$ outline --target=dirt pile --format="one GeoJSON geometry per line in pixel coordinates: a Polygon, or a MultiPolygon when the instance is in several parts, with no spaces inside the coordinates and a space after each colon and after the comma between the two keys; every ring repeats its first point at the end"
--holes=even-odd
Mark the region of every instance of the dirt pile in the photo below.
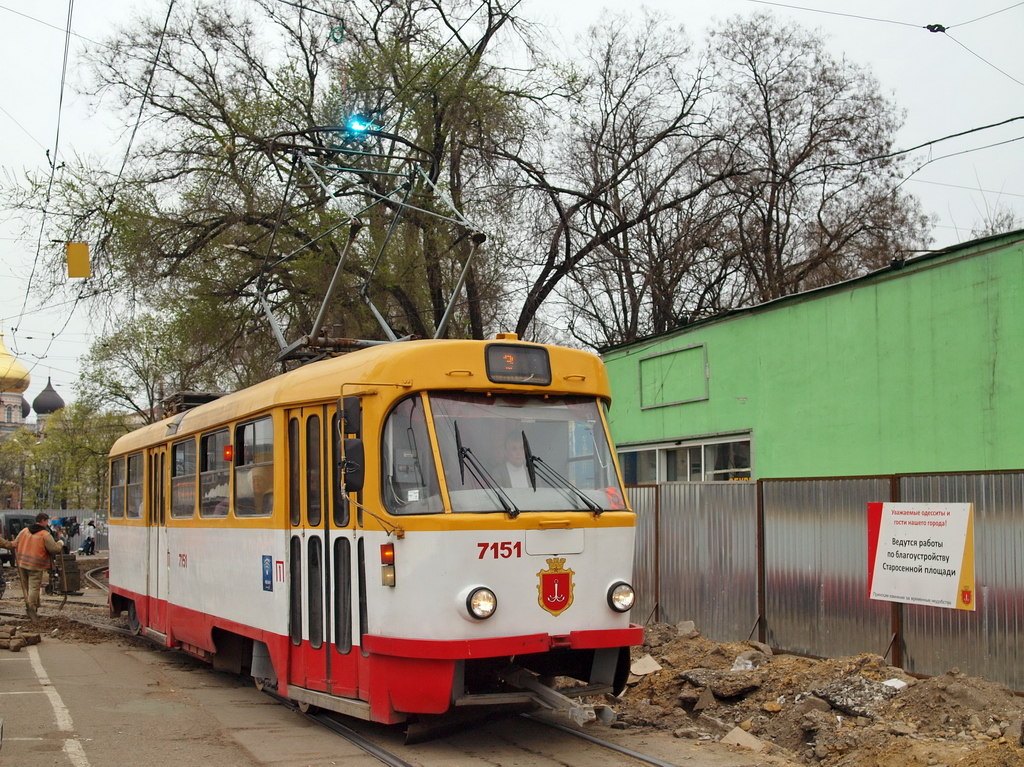
{"type": "MultiPolygon", "coordinates": [[[[95,643],[117,641],[126,644],[142,643],[146,640],[119,636],[108,631],[105,627],[126,628],[125,619],[110,618],[104,591],[94,583],[83,583],[82,592],[66,596],[43,594],[39,617],[33,619],[27,618],[19,580],[8,570],[4,573],[8,579],[6,592],[0,602],[0,634],[10,631],[14,633],[34,632],[44,639],[59,639],[72,642],[95,643]]],[[[84,569],[101,581],[105,580],[106,559],[89,557],[84,569]]]]}
{"type": "Polygon", "coordinates": [[[690,625],[657,624],[647,629],[644,647],[636,649],[634,666],[635,674],[616,705],[620,713],[616,727],[670,729],[678,738],[745,740],[753,747],[798,763],[831,767],[888,767],[892,765],[927,765],[957,767],[1005,767],[1024,765],[1024,748],[1021,737],[1024,701],[1005,686],[956,671],[919,681],[874,654],[823,660],[776,654],[760,642],[722,643],[705,639],[690,625]],[[757,737],[759,744],[742,733],[757,737]]]}

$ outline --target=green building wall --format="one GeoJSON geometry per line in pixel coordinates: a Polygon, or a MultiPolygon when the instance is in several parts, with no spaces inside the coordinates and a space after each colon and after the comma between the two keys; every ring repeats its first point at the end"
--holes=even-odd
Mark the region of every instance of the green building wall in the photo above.
{"type": "Polygon", "coordinates": [[[613,438],[620,447],[750,432],[754,478],[837,476],[1024,468],[1024,231],[981,240],[912,260],[853,281],[692,324],[681,330],[603,352],[614,396],[610,416],[613,438]]]}

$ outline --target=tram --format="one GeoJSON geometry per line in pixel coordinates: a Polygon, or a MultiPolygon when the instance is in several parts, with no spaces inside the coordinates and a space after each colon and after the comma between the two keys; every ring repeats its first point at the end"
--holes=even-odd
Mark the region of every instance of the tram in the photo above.
{"type": "Polygon", "coordinates": [[[228,394],[122,436],[110,450],[110,614],[126,615],[135,632],[240,674],[299,703],[388,724],[480,705],[533,704],[562,710],[579,722],[605,713],[577,699],[621,690],[628,675],[629,647],[642,642],[642,627],[630,623],[634,516],[626,502],[605,418],[610,399],[607,377],[599,357],[577,350],[522,342],[513,334],[499,334],[492,340],[419,340],[381,344],[301,367],[247,389],[228,394]]]}

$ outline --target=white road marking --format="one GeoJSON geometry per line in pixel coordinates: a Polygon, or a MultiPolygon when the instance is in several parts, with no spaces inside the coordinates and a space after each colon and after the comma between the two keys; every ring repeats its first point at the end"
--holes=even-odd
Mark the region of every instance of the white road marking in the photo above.
{"type": "Polygon", "coordinates": [[[80,741],[76,739],[69,739],[64,741],[64,751],[68,756],[74,767],[91,767],[80,741]]]}
{"type": "MultiPolygon", "coordinates": [[[[34,645],[29,647],[27,651],[37,678],[53,709],[58,729],[64,732],[74,732],[74,727],[71,715],[57,691],[53,686],[39,657],[38,648],[34,645]]],[[[63,749],[74,767],[91,767],[79,739],[73,738],[64,739],[63,749]]]]}

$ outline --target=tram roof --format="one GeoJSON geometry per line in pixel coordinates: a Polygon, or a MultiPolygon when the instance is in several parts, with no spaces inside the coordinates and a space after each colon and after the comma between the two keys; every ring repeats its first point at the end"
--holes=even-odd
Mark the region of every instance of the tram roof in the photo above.
{"type": "MultiPolygon", "coordinates": [[[[535,392],[539,387],[490,383],[484,371],[484,348],[493,343],[541,346],[520,341],[500,338],[489,340],[458,340],[434,339],[396,342],[369,347],[340,356],[308,364],[138,429],[118,439],[112,448],[112,454],[130,451],[178,435],[184,435],[265,412],[277,407],[327,401],[358,392],[357,388],[342,389],[342,384],[402,384],[403,393],[433,389],[535,392]],[[449,374],[456,370],[479,371],[479,377],[456,377],[449,374]]],[[[589,352],[561,347],[544,346],[562,359],[561,371],[544,391],[554,394],[592,394],[610,401],[608,378],[600,358],[589,352]],[[571,361],[571,369],[565,370],[566,361],[571,361]]]]}

